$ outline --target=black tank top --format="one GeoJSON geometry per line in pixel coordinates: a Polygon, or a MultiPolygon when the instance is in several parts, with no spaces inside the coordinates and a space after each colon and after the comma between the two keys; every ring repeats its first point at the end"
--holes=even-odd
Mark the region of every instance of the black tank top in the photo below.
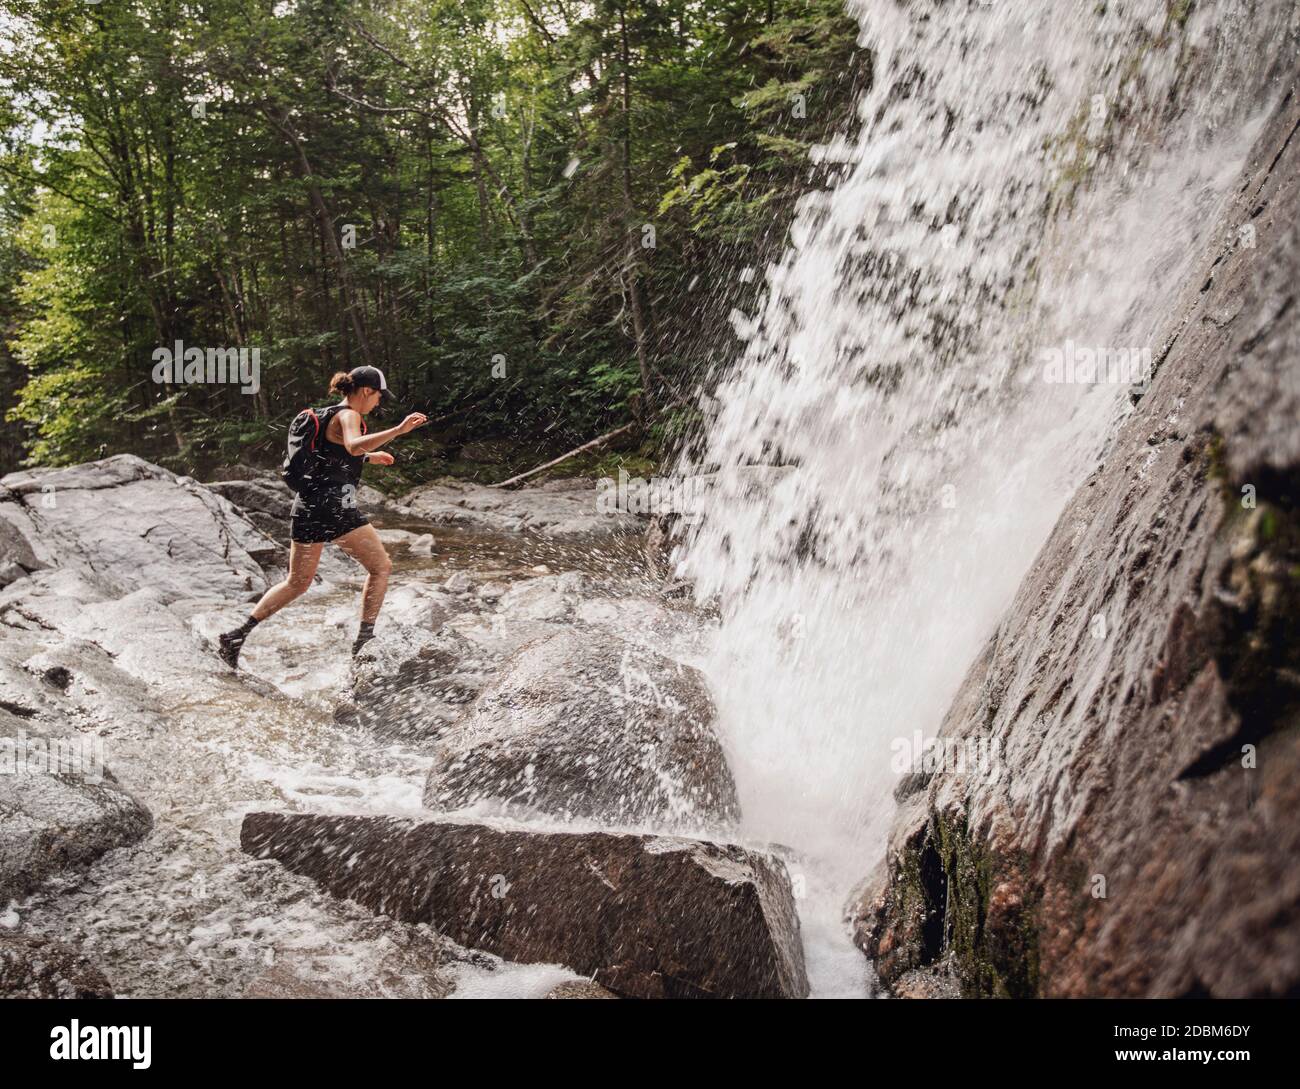
{"type": "MultiPolygon", "coordinates": [[[[312,474],[328,486],[358,486],[362,476],[364,456],[349,454],[344,446],[329,439],[327,433],[331,422],[346,405],[334,405],[317,413],[320,420],[321,430],[317,445],[317,454],[321,464],[319,472],[312,474]]],[[[366,432],[364,417],[361,421],[362,434],[366,432]]]]}

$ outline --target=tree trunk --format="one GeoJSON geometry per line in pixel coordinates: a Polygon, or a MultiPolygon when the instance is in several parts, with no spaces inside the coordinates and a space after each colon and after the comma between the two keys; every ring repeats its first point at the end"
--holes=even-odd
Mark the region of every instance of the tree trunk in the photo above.
{"type": "Polygon", "coordinates": [[[641,291],[640,234],[636,228],[631,179],[631,109],[630,54],[625,5],[619,5],[620,19],[622,75],[622,184],[624,203],[624,228],[627,235],[627,262],[625,272],[632,315],[635,346],[642,385],[642,401],[638,406],[638,417],[643,417],[653,397],[647,348],[645,314],[641,291]]]}

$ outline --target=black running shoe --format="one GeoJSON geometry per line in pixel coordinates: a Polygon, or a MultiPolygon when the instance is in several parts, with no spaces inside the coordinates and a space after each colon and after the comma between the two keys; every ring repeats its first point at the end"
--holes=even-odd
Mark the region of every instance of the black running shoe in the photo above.
{"type": "Polygon", "coordinates": [[[221,634],[219,638],[219,655],[224,662],[233,669],[237,669],[239,657],[246,637],[240,632],[236,631],[221,634]]]}
{"type": "Polygon", "coordinates": [[[352,656],[356,657],[365,645],[374,638],[374,634],[372,630],[371,632],[362,632],[358,634],[352,646],[352,656]]]}

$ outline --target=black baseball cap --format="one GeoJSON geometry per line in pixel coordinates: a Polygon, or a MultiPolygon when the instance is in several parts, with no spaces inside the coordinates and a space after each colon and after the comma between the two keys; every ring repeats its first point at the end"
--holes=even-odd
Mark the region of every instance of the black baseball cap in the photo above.
{"type": "Polygon", "coordinates": [[[382,371],[375,367],[369,366],[360,366],[355,368],[350,372],[350,376],[355,386],[361,388],[370,388],[379,391],[381,395],[381,401],[389,401],[393,397],[387,386],[386,379],[382,371]]]}

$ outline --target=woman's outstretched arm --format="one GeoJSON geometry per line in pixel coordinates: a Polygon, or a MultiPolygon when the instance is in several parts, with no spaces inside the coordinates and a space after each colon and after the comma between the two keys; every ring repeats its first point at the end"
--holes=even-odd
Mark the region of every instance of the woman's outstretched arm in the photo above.
{"type": "Polygon", "coordinates": [[[421,413],[410,414],[399,424],[391,428],[366,435],[361,432],[361,418],[359,413],[352,409],[345,409],[337,415],[343,434],[342,446],[353,456],[365,454],[378,449],[393,439],[409,432],[427,423],[427,417],[421,413]]]}

